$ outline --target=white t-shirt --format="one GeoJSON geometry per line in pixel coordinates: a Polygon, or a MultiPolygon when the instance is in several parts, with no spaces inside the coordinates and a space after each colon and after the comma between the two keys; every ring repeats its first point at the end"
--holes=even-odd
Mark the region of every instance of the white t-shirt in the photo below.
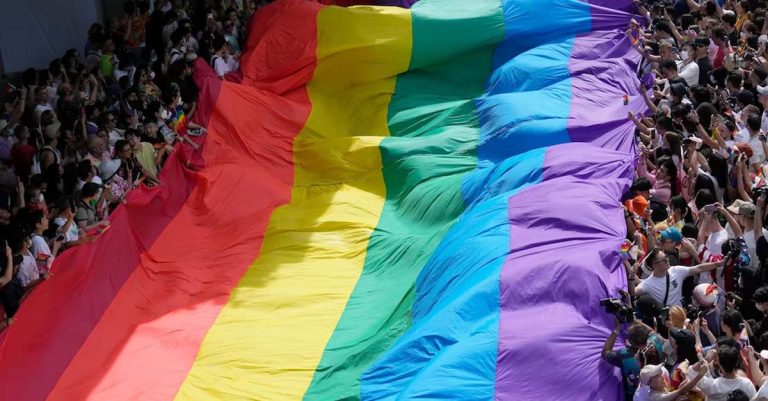
{"type": "Polygon", "coordinates": [[[31,252],[35,259],[38,266],[38,270],[41,272],[47,272],[52,264],[54,258],[50,249],[47,243],[44,238],[38,235],[33,235],[31,239],[31,252]]]}
{"type": "Polygon", "coordinates": [[[734,136],[734,140],[736,144],[743,143],[748,143],[748,142],[750,138],[749,131],[745,128],[743,128],[738,131],[734,136]]]}
{"type": "MultiPolygon", "coordinates": [[[[706,262],[710,260],[709,258],[713,256],[722,256],[722,245],[729,239],[728,232],[724,229],[711,233],[708,237],[705,246],[700,247],[700,251],[706,246],[706,250],[703,256],[703,261],[706,262]]],[[[703,272],[698,275],[698,284],[709,283],[713,283],[712,272],[703,272]]],[[[719,266],[715,271],[715,276],[717,280],[716,284],[722,288],[724,288],[724,278],[722,272],[725,266],[719,266]]]]}
{"type": "MultiPolygon", "coordinates": [[[[738,389],[742,390],[750,399],[757,393],[754,386],[749,379],[742,377],[738,377],[734,379],[728,379],[721,377],[714,379],[708,374],[702,378],[698,384],[699,389],[706,395],[708,401],[727,401],[728,395],[731,391],[738,389]]],[[[687,370],[687,377],[695,377],[698,375],[692,367],[687,370]]]]}
{"type": "Polygon", "coordinates": [[[763,149],[763,145],[759,138],[759,134],[749,138],[748,144],[753,151],[753,156],[749,158],[749,163],[752,164],[759,163],[763,163],[766,159],[765,153],[763,149]]]}
{"type": "Polygon", "coordinates": [[[721,229],[721,230],[713,232],[709,235],[706,242],[706,246],[710,254],[714,256],[722,256],[722,245],[727,241],[729,237],[728,233],[725,229],[721,229]]]}
{"type": "Polygon", "coordinates": [[[754,399],[758,399],[762,397],[768,398],[768,381],[766,381],[759,389],[754,399]]]}
{"type": "Polygon", "coordinates": [[[761,130],[764,132],[768,132],[768,112],[766,111],[764,111],[761,117],[761,130]]]}
{"type": "MultiPolygon", "coordinates": [[[[78,226],[73,222],[68,230],[64,233],[65,239],[64,243],[71,242],[79,240],[79,235],[78,226]]],[[[57,226],[62,227],[66,224],[66,220],[60,217],[54,218],[54,222],[57,226]]]]}
{"type": "Polygon", "coordinates": [[[226,57],[216,56],[212,57],[214,70],[219,78],[223,77],[229,72],[237,70],[239,67],[239,63],[230,55],[224,56],[226,57]]]}
{"type": "Polygon", "coordinates": [[[22,261],[20,265],[19,270],[17,273],[17,277],[19,280],[22,287],[26,287],[32,282],[39,279],[40,277],[37,264],[32,254],[28,252],[22,255],[22,261]]]}
{"type": "Polygon", "coordinates": [[[685,80],[688,86],[694,86],[699,84],[699,72],[700,70],[698,64],[694,61],[691,62],[684,66],[682,61],[678,61],[678,75],[685,80]]]}
{"type": "MultiPolygon", "coordinates": [[[[668,269],[669,279],[669,292],[666,306],[682,306],[681,301],[681,295],[683,280],[687,277],[692,268],[684,266],[673,266],[668,269]]],[[[644,293],[650,295],[660,303],[663,303],[666,291],[666,276],[658,277],[652,275],[646,279],[642,280],[638,286],[644,293]]]]}

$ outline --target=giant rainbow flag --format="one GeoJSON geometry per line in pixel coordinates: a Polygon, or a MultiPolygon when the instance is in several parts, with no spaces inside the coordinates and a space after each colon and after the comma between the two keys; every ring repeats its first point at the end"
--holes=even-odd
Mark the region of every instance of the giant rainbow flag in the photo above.
{"type": "Polygon", "coordinates": [[[164,168],[161,187],[134,191],[112,217],[112,228],[96,242],[68,251],[57,259],[52,279],[44,283],[23,303],[15,324],[0,337],[0,401],[147,400],[528,400],[615,401],[622,397],[618,373],[598,357],[612,321],[597,303],[626,285],[619,252],[625,232],[619,200],[631,181],[633,166],[633,129],[626,112],[644,112],[634,68],[639,58],[624,35],[633,10],[631,0],[425,0],[407,8],[325,6],[312,1],[280,0],[259,11],[253,18],[239,82],[219,82],[200,61],[195,75],[203,92],[196,118],[209,128],[199,153],[182,146],[164,168]]]}

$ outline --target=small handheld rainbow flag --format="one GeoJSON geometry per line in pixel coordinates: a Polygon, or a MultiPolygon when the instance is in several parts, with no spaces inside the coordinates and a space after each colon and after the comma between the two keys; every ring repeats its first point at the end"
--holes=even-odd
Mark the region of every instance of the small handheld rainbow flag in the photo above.
{"type": "Polygon", "coordinates": [[[620,248],[620,254],[623,260],[626,260],[630,259],[630,251],[633,245],[630,241],[625,239],[620,248]]]}
{"type": "Polygon", "coordinates": [[[187,120],[184,112],[182,107],[178,107],[175,112],[170,125],[172,129],[176,132],[180,134],[186,134],[186,126],[187,120]]]}

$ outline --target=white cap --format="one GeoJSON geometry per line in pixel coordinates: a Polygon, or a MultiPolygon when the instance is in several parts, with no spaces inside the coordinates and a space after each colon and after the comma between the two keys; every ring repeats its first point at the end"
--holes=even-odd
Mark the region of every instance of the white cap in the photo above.
{"type": "Polygon", "coordinates": [[[114,176],[122,165],[122,161],[119,159],[115,159],[111,160],[102,161],[99,165],[100,177],[105,183],[114,176]]]}
{"type": "Polygon", "coordinates": [[[657,365],[646,365],[641,369],[639,377],[642,384],[647,385],[651,379],[661,374],[662,374],[662,365],[661,364],[657,365]]]}

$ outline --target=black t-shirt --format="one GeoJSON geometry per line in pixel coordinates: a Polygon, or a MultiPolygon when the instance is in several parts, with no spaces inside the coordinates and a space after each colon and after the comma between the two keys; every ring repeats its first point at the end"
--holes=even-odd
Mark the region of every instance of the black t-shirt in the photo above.
{"type": "Polygon", "coordinates": [[[736,46],[739,43],[740,35],[738,30],[734,29],[731,33],[727,35],[732,46],[736,46]]]}
{"type": "Polygon", "coordinates": [[[699,81],[698,81],[700,85],[705,85],[711,83],[710,79],[709,74],[712,68],[709,58],[706,56],[695,61],[699,67],[699,81]]]}

